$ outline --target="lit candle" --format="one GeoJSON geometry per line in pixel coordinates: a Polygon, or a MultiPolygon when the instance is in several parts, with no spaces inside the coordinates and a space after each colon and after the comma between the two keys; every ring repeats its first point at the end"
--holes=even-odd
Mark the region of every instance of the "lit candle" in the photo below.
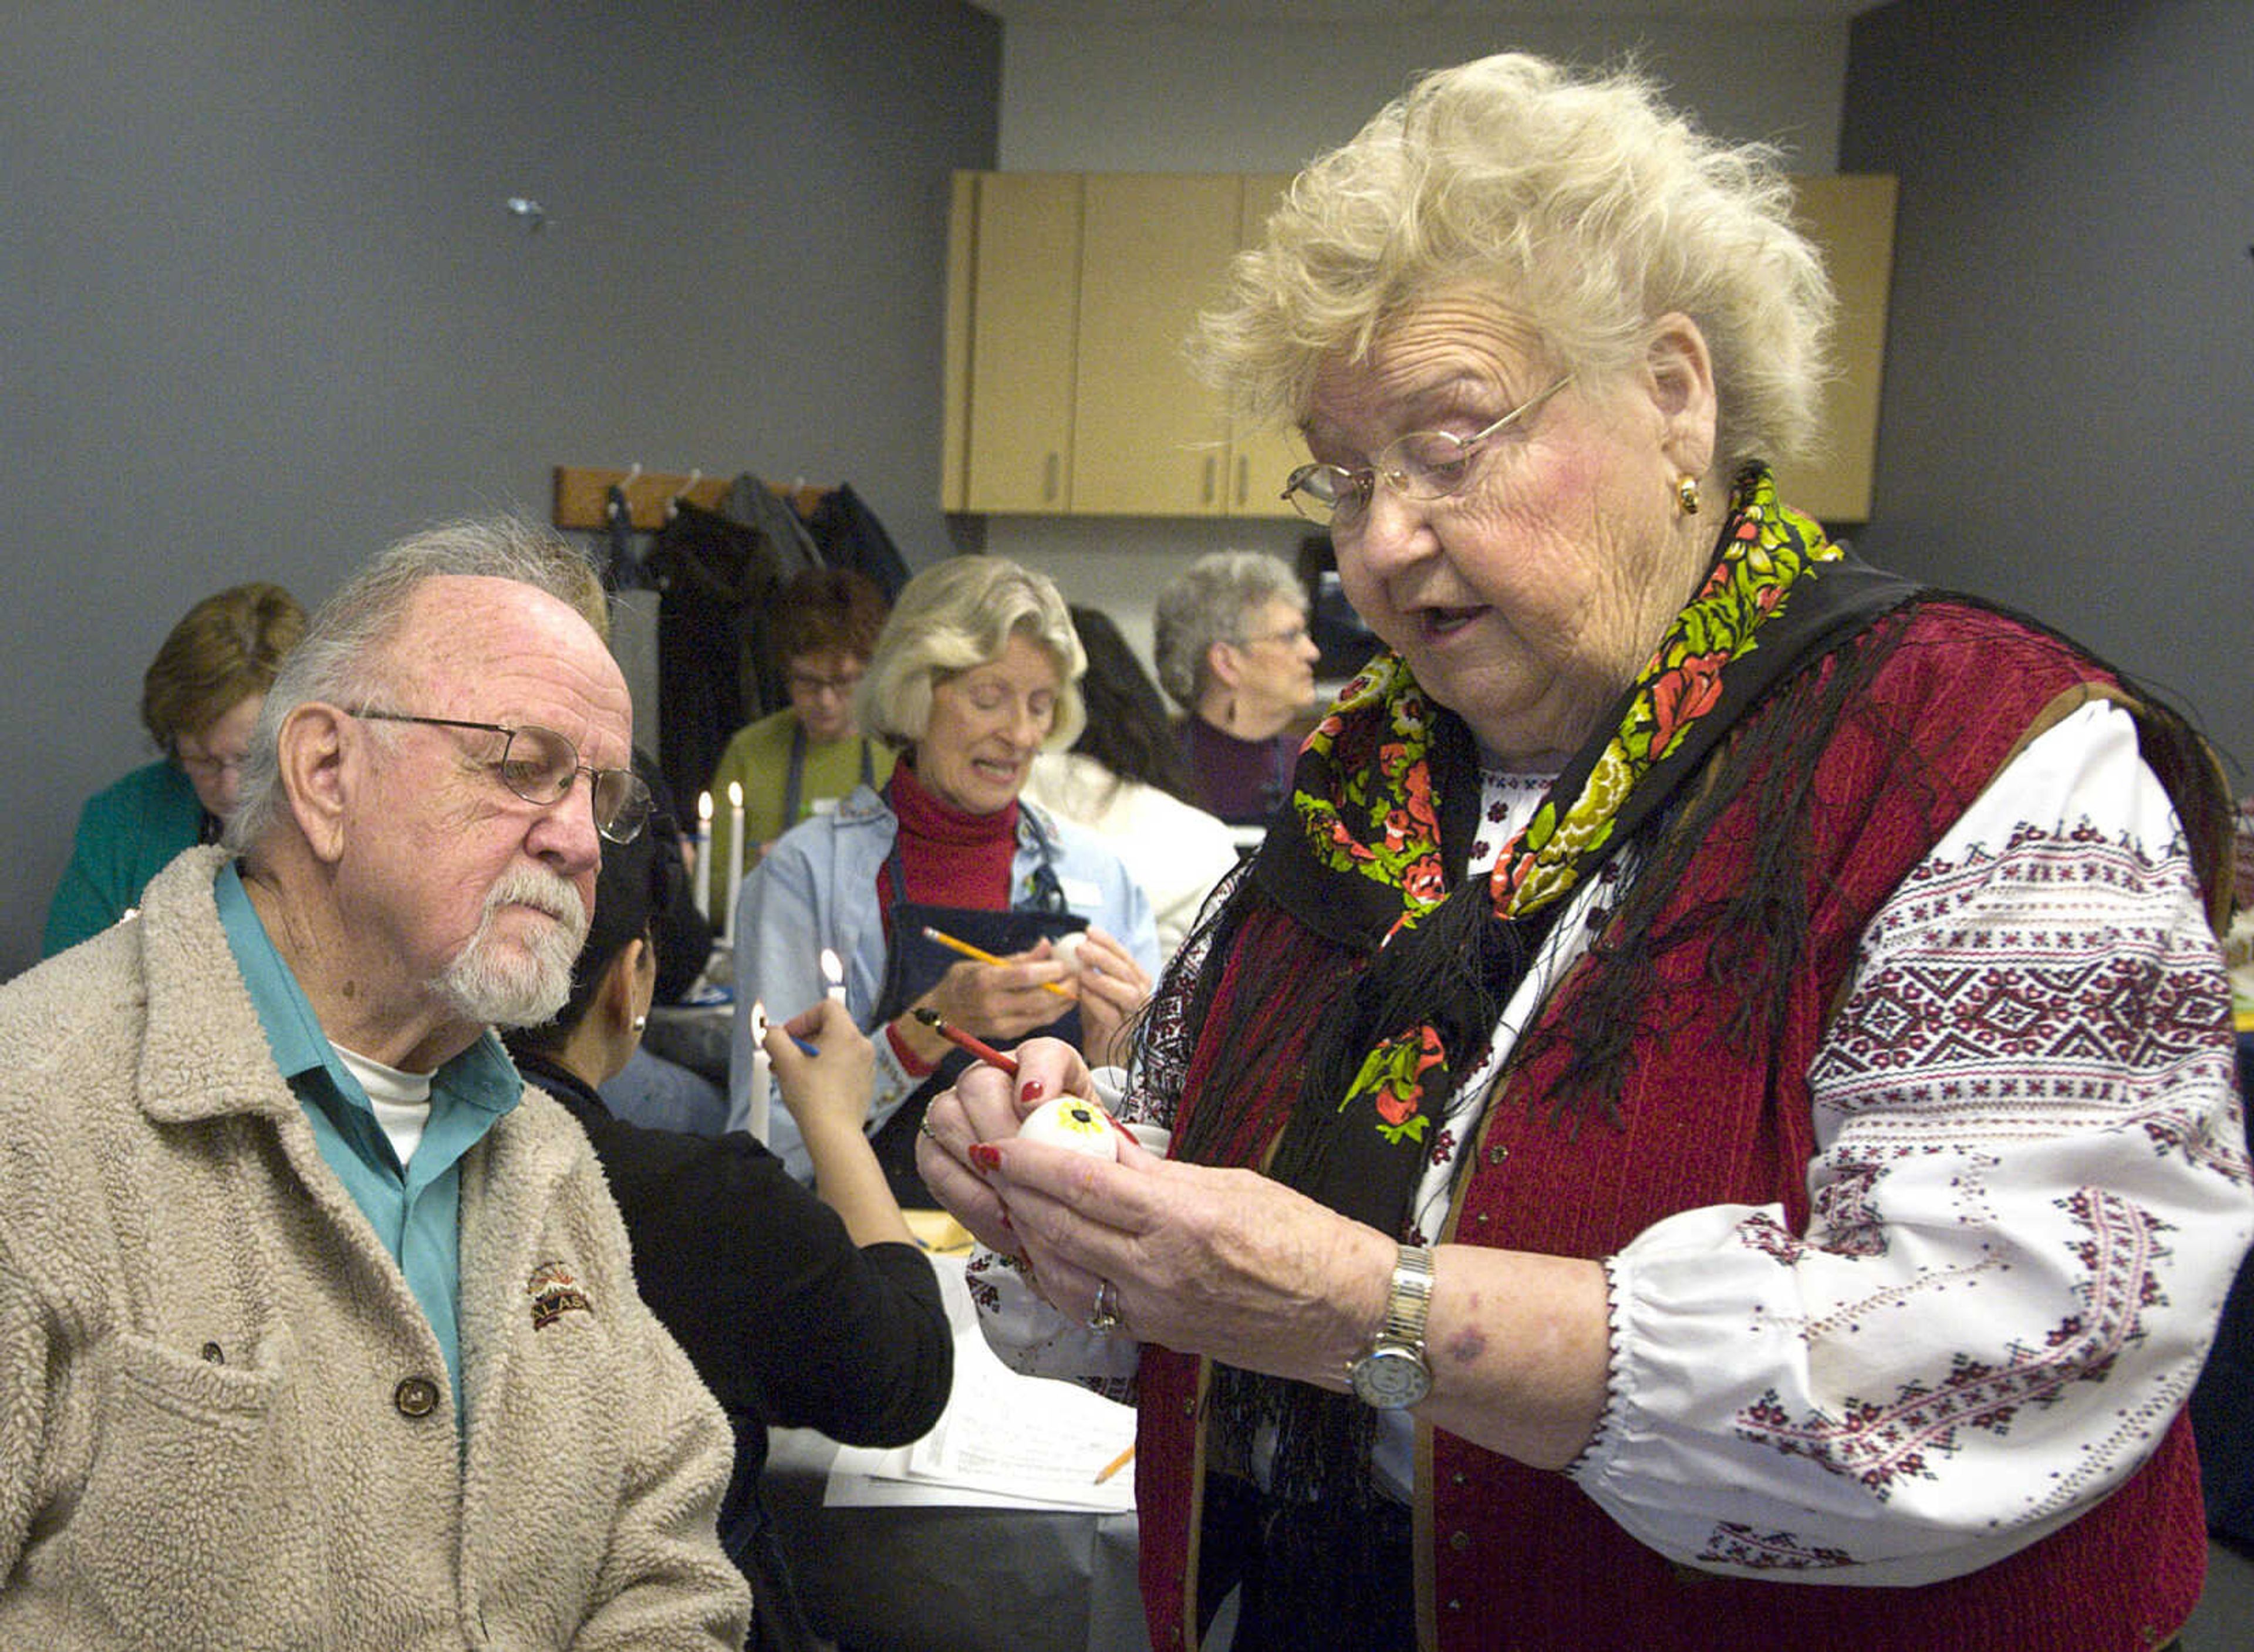
{"type": "Polygon", "coordinates": [[[725,939],[732,950],[736,928],[736,911],[743,872],[745,829],[744,796],[741,782],[731,780],[728,789],[731,808],[732,839],[729,848],[727,892],[724,926],[725,939]]]}
{"type": "Polygon", "coordinates": [[[763,1045],[769,1024],[762,1002],[755,1000],[749,1008],[749,1020],[752,1045],[752,1062],[748,1096],[748,1116],[746,1126],[749,1133],[764,1144],[768,1140],[770,1111],[771,1060],[763,1045]]]}
{"type": "Polygon", "coordinates": [[[841,961],[836,951],[825,947],[820,953],[820,965],[827,984],[827,997],[842,1004],[845,1001],[846,994],[841,961]]]}
{"type": "Polygon", "coordinates": [[[697,910],[709,922],[711,907],[711,868],[710,854],[713,804],[710,790],[700,792],[697,801],[698,821],[693,842],[694,856],[693,880],[697,910]]]}

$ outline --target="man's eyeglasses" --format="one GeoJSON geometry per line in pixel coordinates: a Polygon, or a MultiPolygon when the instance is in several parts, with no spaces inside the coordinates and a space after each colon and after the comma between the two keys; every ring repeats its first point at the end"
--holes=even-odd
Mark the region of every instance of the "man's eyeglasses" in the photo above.
{"type": "Polygon", "coordinates": [[[1573,381],[1570,373],[1483,429],[1462,438],[1446,431],[1421,430],[1406,433],[1376,452],[1369,467],[1355,470],[1318,462],[1302,466],[1290,474],[1282,495],[1304,518],[1335,528],[1354,526],[1367,512],[1379,481],[1404,498],[1427,502],[1453,496],[1468,486],[1477,454],[1491,439],[1543,405],[1573,381]]]}
{"type": "Polygon", "coordinates": [[[500,754],[487,765],[508,789],[522,800],[544,806],[564,800],[579,773],[589,775],[594,821],[601,837],[620,845],[635,840],[650,812],[653,799],[648,787],[629,769],[596,769],[581,764],[575,745],[563,733],[538,725],[507,725],[364,709],[352,714],[360,718],[475,731],[503,736],[500,754]]]}

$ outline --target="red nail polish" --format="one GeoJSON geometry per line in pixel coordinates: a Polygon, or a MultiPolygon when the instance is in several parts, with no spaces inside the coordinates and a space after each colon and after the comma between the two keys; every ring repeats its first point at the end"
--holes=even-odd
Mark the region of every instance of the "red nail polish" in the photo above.
{"type": "Polygon", "coordinates": [[[1046,1094],[1046,1086],[1039,1078],[1027,1079],[1021,1086],[1018,1093],[1020,1101],[1037,1102],[1046,1094]]]}
{"type": "Polygon", "coordinates": [[[999,1149],[991,1143],[974,1143],[969,1147],[967,1155],[971,1164],[977,1168],[990,1172],[999,1169],[1001,1161],[999,1149]]]}

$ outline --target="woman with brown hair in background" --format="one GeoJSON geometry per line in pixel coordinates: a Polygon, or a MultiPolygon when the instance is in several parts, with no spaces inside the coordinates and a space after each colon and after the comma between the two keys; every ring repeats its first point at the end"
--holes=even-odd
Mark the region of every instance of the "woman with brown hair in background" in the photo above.
{"type": "Polygon", "coordinates": [[[174,625],[145,674],[140,716],[163,757],[129,774],[88,800],[80,816],[71,857],[50,906],[41,955],[50,956],[110,926],[136,906],[148,880],[182,850],[214,841],[234,808],[241,764],[265,696],[283,658],[304,632],[305,612],[291,594],[276,584],[248,582],[200,599],[174,625]]]}

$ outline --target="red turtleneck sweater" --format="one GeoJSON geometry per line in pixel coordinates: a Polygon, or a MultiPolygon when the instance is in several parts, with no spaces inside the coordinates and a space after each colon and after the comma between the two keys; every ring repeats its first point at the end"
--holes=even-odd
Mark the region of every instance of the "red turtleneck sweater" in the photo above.
{"type": "MultiPolygon", "coordinates": [[[[908,756],[896,765],[885,792],[898,822],[897,845],[906,898],[919,904],[980,910],[1004,910],[1009,906],[1018,811],[1016,802],[992,815],[973,816],[955,808],[922,787],[908,756]]],[[[886,1032],[903,1067],[913,1076],[922,1077],[934,1069],[911,1049],[894,1026],[886,1032]]],[[[889,864],[877,875],[877,897],[889,933],[893,892],[889,864]]]]}

